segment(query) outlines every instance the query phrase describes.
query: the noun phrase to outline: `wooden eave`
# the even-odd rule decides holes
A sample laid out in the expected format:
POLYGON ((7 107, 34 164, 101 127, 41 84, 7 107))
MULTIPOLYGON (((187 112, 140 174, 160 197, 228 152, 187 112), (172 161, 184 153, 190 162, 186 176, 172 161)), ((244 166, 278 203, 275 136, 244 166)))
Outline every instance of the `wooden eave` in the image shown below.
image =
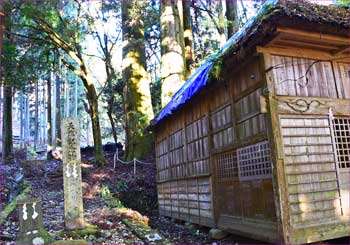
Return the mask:
POLYGON ((308 32, 300 30, 288 28, 276 27, 277 35, 263 47, 268 48, 277 48, 301 49, 310 50, 318 52, 322 52, 328 54, 332 56, 348 55, 350 51, 350 39, 345 37, 338 36, 327 34, 312 32, 308 32))

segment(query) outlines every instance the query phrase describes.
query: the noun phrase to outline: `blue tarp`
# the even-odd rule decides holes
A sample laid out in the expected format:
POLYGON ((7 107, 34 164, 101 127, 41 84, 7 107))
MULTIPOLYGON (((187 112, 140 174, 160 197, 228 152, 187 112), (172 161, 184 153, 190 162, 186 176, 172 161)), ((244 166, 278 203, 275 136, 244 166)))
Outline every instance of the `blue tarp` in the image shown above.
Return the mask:
POLYGON ((166 117, 170 115, 189 100, 203 88, 207 85, 208 81, 208 76, 211 69, 215 63, 216 59, 225 53, 228 49, 230 47, 239 41, 253 26, 256 19, 265 12, 265 10, 278 2, 278 0, 269 0, 263 4, 257 15, 249 20, 240 30, 233 35, 221 49, 219 52, 212 56, 202 65, 195 72, 183 85, 173 96, 169 103, 163 108, 159 114, 156 119, 156 124, 157 124, 166 117))

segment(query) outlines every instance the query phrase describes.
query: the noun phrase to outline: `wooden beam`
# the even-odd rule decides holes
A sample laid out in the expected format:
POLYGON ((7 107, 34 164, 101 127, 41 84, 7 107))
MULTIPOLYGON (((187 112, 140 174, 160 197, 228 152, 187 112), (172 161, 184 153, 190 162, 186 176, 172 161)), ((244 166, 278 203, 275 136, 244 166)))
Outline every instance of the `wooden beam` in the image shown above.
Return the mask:
POLYGON ((275 36, 277 37, 275 37, 269 42, 268 43, 266 46, 271 46, 275 44, 275 43, 280 41, 280 40, 283 36, 283 34, 281 33, 279 33, 275 36))
POLYGON ((317 50, 306 49, 286 47, 265 47, 257 46, 257 53, 261 53, 277 55, 293 57, 322 60, 338 60, 336 61, 345 60, 342 62, 348 62, 349 59, 350 61, 350 55, 343 55, 335 56, 328 52, 316 51, 317 50))
POLYGON ((278 27, 277 30, 277 32, 285 33, 290 35, 304 37, 302 38, 308 39, 319 40, 328 41, 336 44, 349 45, 350 45, 350 39, 348 38, 342 37, 326 34, 319 33, 313 32, 308 32, 294 29, 288 28, 282 28, 278 27))
POLYGON ((350 51, 350 46, 344 46, 342 47, 337 50, 332 52, 332 54, 336 56, 340 55, 345 52, 348 51, 350 51))
POLYGON ((299 47, 302 48, 302 47, 309 48, 313 49, 318 48, 332 50, 336 50, 340 47, 338 46, 332 45, 334 46, 329 45, 313 43, 300 41, 296 40, 288 39, 281 38, 278 43, 278 44, 275 45, 280 45, 289 47, 294 45, 299 47))
POLYGON ((279 114, 302 115, 323 115, 327 116, 329 108, 332 108, 334 115, 339 116, 350 116, 350 100, 348 99, 318 98, 320 97, 304 97, 282 96, 273 96, 271 99, 275 105, 276 111, 279 114))

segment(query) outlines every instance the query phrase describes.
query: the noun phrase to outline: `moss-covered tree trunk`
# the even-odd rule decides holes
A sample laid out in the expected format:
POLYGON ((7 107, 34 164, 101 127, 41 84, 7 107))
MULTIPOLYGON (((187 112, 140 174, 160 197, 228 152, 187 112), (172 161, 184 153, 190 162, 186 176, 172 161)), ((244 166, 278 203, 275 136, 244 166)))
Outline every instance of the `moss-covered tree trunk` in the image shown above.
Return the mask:
POLYGON ((153 114, 150 92, 150 83, 146 68, 145 44, 144 33, 144 24, 142 18, 142 14, 146 1, 122 1, 122 22, 123 38, 125 45, 123 48, 123 80, 125 85, 124 90, 125 109, 126 117, 125 121, 126 133, 126 144, 125 159, 141 158, 150 151, 153 143, 152 135, 146 129, 153 114))
POLYGON ((237 4, 237 0, 226 0, 226 11, 225 15, 227 20, 227 28, 228 38, 230 38, 233 34, 237 32, 239 28, 238 23, 238 19, 237 4))
POLYGON ((3 107, 3 113, 2 144, 2 162, 6 164, 10 163, 12 162, 13 154, 12 156, 13 150, 13 145, 12 134, 13 136, 12 127, 12 87, 5 82, 4 88, 3 107))
POLYGON ((161 0, 161 34, 162 38, 161 43, 161 69, 162 91, 161 99, 163 108, 168 103, 173 95, 181 86, 184 82, 185 78, 185 67, 184 44, 184 34, 182 22, 180 14, 183 10, 178 8, 182 8, 182 0, 161 0))
POLYGON ((186 79, 190 77, 192 74, 194 70, 192 66, 194 62, 193 43, 193 36, 191 20, 191 6, 192 2, 191 0, 187 0, 183 2, 183 17, 184 37, 185 53, 186 75, 186 79))

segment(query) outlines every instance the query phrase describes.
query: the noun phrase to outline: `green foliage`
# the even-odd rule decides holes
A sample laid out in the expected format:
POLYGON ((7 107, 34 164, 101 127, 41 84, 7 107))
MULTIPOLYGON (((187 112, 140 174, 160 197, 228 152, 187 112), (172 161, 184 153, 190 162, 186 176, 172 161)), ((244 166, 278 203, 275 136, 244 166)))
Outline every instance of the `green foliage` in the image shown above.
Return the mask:
POLYGON ((113 197, 112 196, 112 195, 110 191, 108 186, 104 185, 101 190, 100 193, 100 195, 102 199, 107 198, 113 197))
POLYGON ((71 245, 76 244, 83 245, 88 244, 88 242, 84 240, 80 239, 78 240, 61 240, 53 242, 52 244, 63 245, 69 245, 73 244, 71 245))
POLYGON ((24 182, 21 184, 21 188, 22 190, 18 196, 12 200, 9 204, 5 206, 4 210, 2 210, 0 220, 0 225, 4 223, 9 215, 14 211, 17 205, 17 201, 21 200, 26 199, 31 190, 31 186, 26 182, 24 182))
POLYGON ((152 103, 152 106, 154 114, 156 115, 160 112, 162 107, 161 106, 161 92, 162 94, 161 87, 162 89, 161 79, 159 78, 152 83, 151 83, 150 87, 152 103))
POLYGON ((138 221, 132 221, 127 219, 123 219, 122 222, 132 230, 136 235, 137 236, 144 241, 149 244, 151 243, 154 244, 169 244, 170 242, 159 233, 158 230, 153 229, 146 224, 142 222, 138 221), (162 239, 158 240, 152 242, 148 240, 147 236, 149 235, 153 236, 151 235, 158 234, 161 238, 162 239))
POLYGON ((340 6, 350 7, 350 1, 348 0, 337 0, 335 3, 335 5, 340 6))
POLYGON ((110 190, 108 186, 104 185, 101 190, 100 195, 105 204, 112 208, 119 207, 124 207, 124 206, 121 201, 117 198, 113 196, 113 194, 110 190))
MULTIPOLYGON (((99 230, 97 226, 93 225, 87 225, 84 229, 72 230, 61 231, 58 235, 58 237, 66 238, 71 239, 82 239, 88 236, 89 235, 100 235, 101 232, 99 230)), ((71 244, 69 243, 55 243, 58 244, 71 244)), ((81 244, 79 243, 74 243, 77 244, 81 244)), ((69 241, 71 241, 70 239, 69 241)))

